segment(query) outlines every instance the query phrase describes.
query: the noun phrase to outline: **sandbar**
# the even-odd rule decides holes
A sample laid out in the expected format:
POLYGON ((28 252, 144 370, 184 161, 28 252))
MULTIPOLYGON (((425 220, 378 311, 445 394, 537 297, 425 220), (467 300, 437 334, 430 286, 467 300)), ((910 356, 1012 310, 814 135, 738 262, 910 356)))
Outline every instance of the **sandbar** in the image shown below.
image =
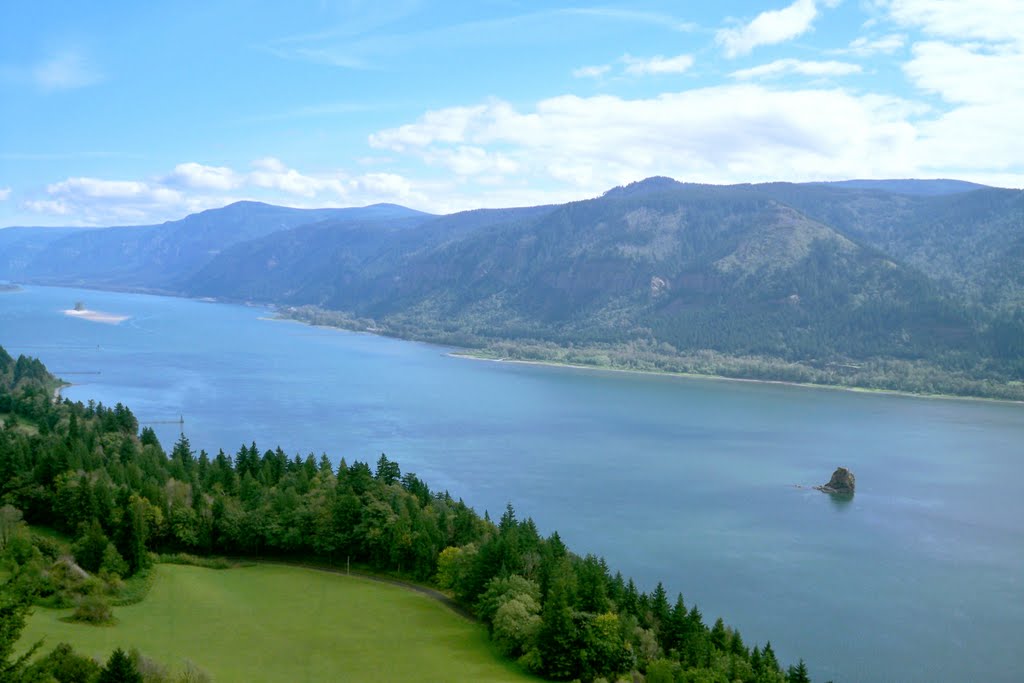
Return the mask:
POLYGON ((120 315, 86 309, 67 309, 62 312, 66 315, 95 322, 110 324, 118 324, 131 317, 126 315, 120 315))

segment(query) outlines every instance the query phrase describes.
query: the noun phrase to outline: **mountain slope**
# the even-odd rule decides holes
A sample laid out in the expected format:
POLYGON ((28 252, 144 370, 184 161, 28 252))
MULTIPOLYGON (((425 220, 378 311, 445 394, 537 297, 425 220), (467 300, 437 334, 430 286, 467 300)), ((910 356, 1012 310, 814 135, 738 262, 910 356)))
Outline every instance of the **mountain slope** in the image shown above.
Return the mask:
POLYGON ((159 226, 86 231, 31 245, 36 256, 14 255, 36 281, 142 288, 308 308, 290 311, 297 318, 482 349, 494 355, 924 391, 1024 397, 1024 191, 972 187, 955 181, 901 181, 713 186, 653 178, 610 190, 594 199, 555 206, 473 211, 437 217, 396 207, 308 211, 243 203, 159 226))
POLYGON ((188 278, 219 253, 230 246, 257 238, 276 231, 327 219, 340 221, 351 220, 408 218, 425 214, 394 205, 377 205, 368 207, 339 209, 296 209, 251 202, 240 202, 218 209, 213 209, 159 225, 96 229, 69 234, 48 244, 34 255, 25 268, 23 277, 29 281, 94 286, 112 286, 177 291, 177 284, 188 278))
POLYGON ((859 357, 874 354, 915 357, 958 348, 972 337, 966 312, 945 300, 927 279, 788 207, 746 188, 683 187, 654 192, 618 193, 557 208, 537 221, 475 233, 457 241, 406 257, 392 269, 354 283, 348 291, 326 302, 327 306, 406 327, 460 323, 484 337, 548 340, 561 344, 588 342, 623 343, 639 340, 684 349, 712 349, 732 353, 754 353, 806 360, 824 351, 859 357))
POLYGON ((82 232, 88 229, 76 228, 50 227, 43 228, 31 227, 11 227, 0 230, 0 280, 24 280, 28 269, 37 256, 53 243, 69 235, 82 232))
POLYGON ((854 240, 882 251, 895 260, 919 270, 944 287, 952 294, 986 307, 1024 304, 1024 289, 1020 285, 1021 260, 1019 254, 1024 245, 1024 191, 989 188, 934 197, 912 197, 872 190, 849 190, 823 185, 816 187, 778 183, 756 187, 762 192, 838 229, 854 240))
POLYGON ((184 292, 194 296, 214 296, 238 300, 253 300, 292 304, 337 305, 351 285, 380 273, 389 273, 401 258, 431 246, 439 245, 491 226, 525 220, 549 211, 550 206, 520 209, 478 210, 437 217, 424 214, 405 218, 384 220, 330 220, 281 231, 229 248, 212 260, 184 284, 184 292))

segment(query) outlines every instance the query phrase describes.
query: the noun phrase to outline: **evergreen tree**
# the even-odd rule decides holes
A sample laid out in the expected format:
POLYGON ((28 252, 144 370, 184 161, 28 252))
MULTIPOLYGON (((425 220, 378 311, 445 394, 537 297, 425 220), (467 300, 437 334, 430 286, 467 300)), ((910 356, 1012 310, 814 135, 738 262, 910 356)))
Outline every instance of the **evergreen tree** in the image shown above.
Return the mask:
POLYGON ((563 558, 552 574, 548 596, 542 610, 542 624, 538 639, 543 671, 546 676, 555 680, 571 680, 577 675, 579 660, 578 635, 571 605, 573 594, 571 568, 567 560, 563 558))
POLYGON ((401 477, 401 472, 398 463, 391 461, 382 453, 377 463, 375 478, 387 485, 395 483, 399 481, 401 477))
POLYGON ((83 568, 90 572, 98 571, 103 561, 103 556, 109 541, 97 519, 93 518, 89 525, 83 525, 81 536, 74 544, 72 550, 77 563, 83 568))
POLYGON ((6 590, 0 594, 0 681, 7 683, 16 683, 22 680, 26 664, 42 644, 41 640, 33 645, 23 654, 15 658, 14 653, 31 608, 31 599, 27 592, 11 593, 11 583, 0 587, 6 590))
POLYGON ((801 658, 798 665, 789 667, 787 672, 786 679, 787 683, 810 683, 810 678, 805 663, 801 658))
POLYGON ((762 657, 764 664, 764 668, 773 672, 777 672, 780 670, 780 666, 770 641, 768 641, 762 651, 762 657))
POLYGON ((96 683, 143 683, 143 679, 132 660, 122 649, 118 648, 113 652, 100 673, 96 683))

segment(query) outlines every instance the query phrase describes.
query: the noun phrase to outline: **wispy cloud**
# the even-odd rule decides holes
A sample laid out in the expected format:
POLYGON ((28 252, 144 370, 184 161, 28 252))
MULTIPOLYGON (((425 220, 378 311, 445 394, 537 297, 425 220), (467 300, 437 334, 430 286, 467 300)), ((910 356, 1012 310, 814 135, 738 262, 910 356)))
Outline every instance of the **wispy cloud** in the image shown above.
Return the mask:
POLYGON ((331 47, 305 47, 285 48, 271 47, 267 48, 271 54, 284 59, 291 59, 308 61, 314 63, 354 70, 366 70, 372 67, 366 58, 353 54, 348 47, 331 47))
POLYGON ((850 54, 862 57, 872 56, 878 54, 891 54, 903 48, 907 40, 907 36, 903 34, 890 34, 876 38, 861 37, 852 41, 847 48, 842 48, 830 51, 835 54, 850 54))
POLYGON ((612 68, 608 63, 603 65, 597 65, 585 66, 577 68, 572 71, 572 75, 576 78, 599 78, 607 74, 612 68))
POLYGON ((9 186, 4 188, 0 188, 0 201, 4 201, 8 200, 11 195, 12 190, 9 186))
POLYGON ((743 80, 776 77, 792 74, 815 77, 829 77, 849 75, 862 72, 862 66, 853 63, 836 61, 806 61, 794 59, 780 59, 757 67, 736 71, 729 75, 733 78, 743 80))
MULTIPOLYGON (((693 56, 686 54, 669 57, 659 55, 651 57, 637 57, 626 53, 616 61, 622 65, 622 74, 635 77, 654 75, 680 74, 690 69, 694 62, 693 56)), ((577 78, 602 78, 613 71, 613 64, 596 65, 584 66, 573 70, 572 75, 577 78)))
POLYGON ((266 50, 281 58, 298 59, 349 69, 379 68, 381 58, 427 49, 452 49, 473 46, 492 48, 497 44, 514 45, 560 41, 564 42, 566 35, 562 28, 568 20, 589 19, 594 26, 618 27, 625 23, 650 25, 676 32, 693 32, 698 26, 663 13, 596 7, 546 9, 498 17, 455 22, 415 31, 384 31, 386 22, 337 26, 331 29, 289 36, 272 41, 265 46, 266 50))
POLYGON ((99 69, 83 52, 73 49, 66 49, 49 56, 33 64, 0 64, 0 81, 13 84, 33 86, 38 89, 47 92, 82 88, 97 84, 105 80, 105 76, 99 69))
POLYGON ((86 87, 102 82, 105 77, 91 62, 84 54, 76 51, 64 51, 49 58, 31 67, 31 76, 36 85, 46 91, 74 89, 86 87))
POLYGON ((284 36, 271 41, 270 45, 302 44, 340 39, 347 39, 362 36, 407 18, 415 13, 421 4, 418 0, 400 0, 391 2, 356 2, 341 10, 342 16, 340 22, 335 19, 328 21, 329 25, 313 31, 284 36))
POLYGON ((763 12, 748 23, 734 28, 723 28, 716 33, 716 41, 723 47, 727 58, 733 58, 748 54, 756 47, 781 43, 796 37, 810 30, 814 20, 819 15, 815 0, 795 0, 792 4, 782 9, 763 12))
POLYGON ((685 72, 693 65, 694 59, 692 55, 683 54, 673 57, 656 56, 648 58, 640 58, 625 54, 622 59, 625 64, 625 72, 631 75, 651 75, 676 74, 685 72))
POLYGON ((700 28, 696 23, 680 20, 674 16, 662 13, 612 8, 596 8, 580 8, 560 10, 555 11, 571 15, 598 17, 604 19, 654 25, 678 32, 694 32, 700 28))

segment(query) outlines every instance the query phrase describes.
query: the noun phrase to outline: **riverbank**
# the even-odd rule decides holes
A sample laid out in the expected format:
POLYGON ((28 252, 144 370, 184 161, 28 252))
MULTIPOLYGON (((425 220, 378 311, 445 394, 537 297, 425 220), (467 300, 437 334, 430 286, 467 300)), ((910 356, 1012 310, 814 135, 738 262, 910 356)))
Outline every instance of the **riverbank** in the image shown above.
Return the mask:
MULTIPOLYGON (((838 363, 822 368, 770 358, 729 356, 711 351, 700 351, 681 356, 646 353, 641 359, 628 356, 628 350, 613 346, 603 346, 567 348, 544 342, 519 343, 500 340, 481 340, 479 346, 448 334, 390 328, 369 319, 354 318, 338 312, 308 307, 289 307, 206 297, 196 298, 165 292, 157 293, 134 289, 98 288, 102 291, 120 291, 264 308, 273 312, 274 316, 261 316, 260 320, 282 320, 433 345, 454 350, 453 355, 472 359, 545 365, 582 369, 783 385, 798 387, 929 398, 991 401, 1024 404, 1024 383, 950 371, 924 361, 907 361, 895 359, 873 359, 856 366, 838 363), (533 355, 597 356, 608 362, 584 363, 554 358, 516 357, 517 351, 533 355), (634 363, 670 367, 633 367, 634 363), (832 382, 833 375, 847 375, 832 382), (727 367, 729 372, 715 371, 727 367), (670 369, 674 365, 685 369, 670 369), (695 365, 701 371, 691 371, 695 365), (927 387, 939 387, 937 392, 927 387)), ((85 309, 81 311, 63 311, 67 315, 116 326, 131 317, 85 309)))
POLYGON ((531 339, 504 339, 399 322, 388 324, 309 306, 297 307, 274 307, 278 317, 315 326, 331 327, 448 347, 459 354, 481 359, 515 361, 581 368, 773 383, 804 387, 823 387, 900 395, 1024 402, 1024 382, 1012 380, 980 360, 971 367, 950 369, 937 360, 889 358, 850 359, 843 357, 794 360, 768 356, 730 354, 709 349, 677 350, 649 339, 618 343, 590 343, 582 345, 531 339))
POLYGON ((498 358, 473 353, 469 350, 448 352, 449 357, 480 361, 554 367, 599 372, 624 373, 640 375, 672 377, 683 379, 690 379, 775 385, 812 389, 824 389, 838 391, 932 399, 966 401, 979 401, 1020 405, 1024 405, 1024 400, 936 393, 921 393, 888 389, 872 388, 846 385, 735 377, 722 375, 624 368, 612 366, 601 366, 545 360, 498 358))

